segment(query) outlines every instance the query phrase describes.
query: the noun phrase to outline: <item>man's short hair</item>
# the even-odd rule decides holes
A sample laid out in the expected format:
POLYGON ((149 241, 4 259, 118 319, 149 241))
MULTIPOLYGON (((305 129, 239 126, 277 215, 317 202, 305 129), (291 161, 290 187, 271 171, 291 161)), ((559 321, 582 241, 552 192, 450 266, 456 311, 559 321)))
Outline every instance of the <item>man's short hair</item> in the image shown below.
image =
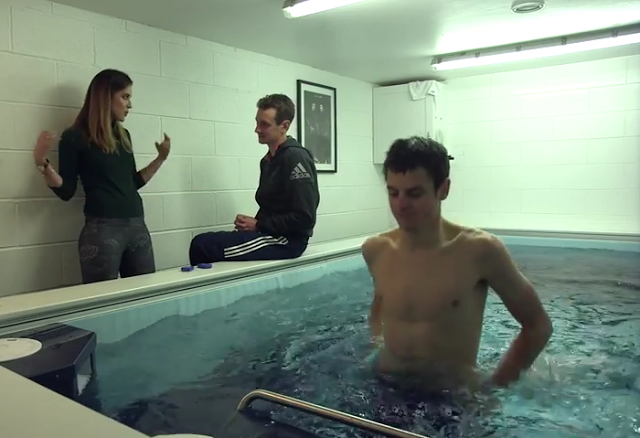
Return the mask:
POLYGON ((260 99, 257 103, 257 108, 262 110, 275 109, 276 113, 275 120, 278 125, 287 120, 293 122, 295 115, 296 108, 294 103, 287 95, 281 94, 270 94, 260 99))
POLYGON ((423 168, 433 181, 435 189, 438 190, 450 174, 450 160, 453 160, 444 146, 438 142, 430 138, 415 136, 394 140, 386 155, 383 166, 383 172, 386 179, 388 172, 399 173, 404 173, 415 170, 419 168, 423 168))

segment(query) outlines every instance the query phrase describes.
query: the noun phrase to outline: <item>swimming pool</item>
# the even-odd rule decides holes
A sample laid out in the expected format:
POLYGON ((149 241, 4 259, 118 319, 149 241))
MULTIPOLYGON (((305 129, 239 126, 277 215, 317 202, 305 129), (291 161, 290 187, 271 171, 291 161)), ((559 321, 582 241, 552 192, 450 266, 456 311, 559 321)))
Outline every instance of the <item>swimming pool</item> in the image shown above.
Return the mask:
MULTIPOLYGON (((371 299, 371 283, 359 256, 340 259, 267 277, 255 278, 211 291, 203 291, 132 307, 88 318, 73 320, 68 323, 99 333, 98 377, 83 399, 84 404, 148 435, 167 433, 196 433, 228 437, 238 399, 254 388, 263 388, 364 417, 380 419, 381 387, 372 378, 365 360, 372 350, 368 340, 367 315, 371 299)), ((462 417, 463 436, 522 437, 628 437, 639 433, 640 397, 640 252, 511 245, 510 249, 519 265, 535 284, 555 324, 555 335, 535 371, 509 391, 498 395, 502 406, 480 422, 462 417)), ((482 369, 491 371, 517 332, 517 325, 493 295, 488 301, 479 362, 482 369)), ((369 436, 344 426, 281 407, 255 403, 255 407, 276 420, 327 437, 362 437, 369 436)), ((439 433, 425 420, 423 407, 398 405, 387 408, 381 420, 433 438, 439 433)))

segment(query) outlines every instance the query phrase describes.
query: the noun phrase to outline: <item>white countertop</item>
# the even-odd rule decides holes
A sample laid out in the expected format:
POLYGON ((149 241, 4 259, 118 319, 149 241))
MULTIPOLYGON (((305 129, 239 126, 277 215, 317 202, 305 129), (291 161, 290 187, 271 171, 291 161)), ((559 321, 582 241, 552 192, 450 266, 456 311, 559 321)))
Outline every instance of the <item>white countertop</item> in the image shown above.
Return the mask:
POLYGON ((125 426, 51 391, 0 366, 0 436, 4 438, 138 438, 148 438, 147 436, 125 426))

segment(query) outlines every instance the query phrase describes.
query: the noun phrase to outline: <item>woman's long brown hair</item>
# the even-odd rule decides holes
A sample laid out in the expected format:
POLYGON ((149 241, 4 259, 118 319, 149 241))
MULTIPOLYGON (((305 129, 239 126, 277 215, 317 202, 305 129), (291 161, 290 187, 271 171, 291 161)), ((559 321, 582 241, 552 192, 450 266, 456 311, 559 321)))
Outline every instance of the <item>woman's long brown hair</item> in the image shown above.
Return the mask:
POLYGON ((133 84, 132 80, 126 73, 112 69, 105 69, 98 73, 92 80, 88 88, 83 105, 75 121, 74 126, 83 129, 88 135, 90 141, 108 153, 116 153, 119 141, 127 151, 132 152, 132 146, 124 127, 117 121, 113 120, 111 105, 113 95, 125 89, 133 84))

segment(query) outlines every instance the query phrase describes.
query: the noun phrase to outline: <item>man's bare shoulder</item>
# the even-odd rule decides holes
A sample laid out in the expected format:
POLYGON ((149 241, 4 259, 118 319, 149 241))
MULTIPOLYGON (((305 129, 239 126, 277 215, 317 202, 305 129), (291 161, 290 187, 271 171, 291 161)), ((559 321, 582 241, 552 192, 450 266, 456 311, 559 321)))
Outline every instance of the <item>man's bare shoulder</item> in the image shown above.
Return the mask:
POLYGON ((504 252, 506 249, 501 239, 494 234, 478 228, 464 226, 448 222, 447 224, 451 241, 452 240, 458 241, 463 244, 466 249, 473 249, 479 256, 485 256, 498 254, 504 252))
POLYGON ((443 226, 446 238, 449 242, 454 241, 459 241, 465 244, 473 243, 477 241, 483 235, 487 233, 477 228, 469 227, 448 221, 444 221, 443 226))
POLYGON ((386 232, 367 238, 361 247, 362 253, 367 263, 371 263, 380 253, 394 245, 398 237, 398 230, 392 230, 387 232, 386 232))
POLYGON ((468 246, 476 256, 479 261, 486 263, 499 260, 503 261, 510 257, 507 249, 504 243, 499 237, 492 233, 476 228, 468 228, 463 233, 464 237, 463 238, 468 246))

